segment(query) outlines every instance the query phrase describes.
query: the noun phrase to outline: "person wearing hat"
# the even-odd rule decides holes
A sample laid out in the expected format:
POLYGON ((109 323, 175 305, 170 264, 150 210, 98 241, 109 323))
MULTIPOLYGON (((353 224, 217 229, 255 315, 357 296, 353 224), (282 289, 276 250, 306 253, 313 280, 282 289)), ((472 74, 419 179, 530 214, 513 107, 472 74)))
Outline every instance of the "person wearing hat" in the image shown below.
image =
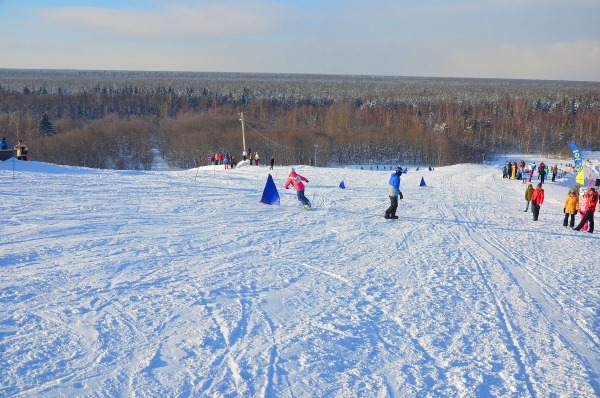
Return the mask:
POLYGON ((390 207, 386 211, 384 217, 386 219, 397 219, 399 218, 396 213, 398 206, 398 198, 403 199, 403 196, 400 190, 400 178, 402 174, 402 170, 400 166, 398 166, 395 171, 395 172, 391 174, 388 185, 388 189, 390 201, 391 202, 390 207))
POLYGON ((3 150, 9 149, 8 143, 7 143, 5 138, 2 138, 0 142, 0 149, 3 150))
POLYGON ((566 199, 563 211, 565 215, 563 225, 565 227, 569 226, 573 229, 575 218, 575 214, 577 214, 579 207, 579 199, 574 188, 571 188, 566 199), (570 223, 568 223, 570 215, 570 223))
POLYGON ((589 188, 587 196, 587 200, 586 209, 585 215, 578 225, 578 226, 572 229, 577 231, 581 230, 583 226, 587 221, 588 224, 588 232, 593 234, 594 228, 594 220, 593 216, 598 202, 598 192, 596 192, 595 188, 589 188))
POLYGON ((540 181, 535 188, 531 198, 531 205, 533 216, 533 221, 538 221, 539 214, 540 208, 544 200, 544 191, 542 188, 542 184, 540 181))
POLYGON ((298 200, 303 204, 305 209, 311 209, 311 203, 306 197, 304 193, 305 187, 303 181, 307 183, 310 181, 303 176, 296 173, 295 169, 291 167, 290 172, 288 179, 285 184, 285 189, 288 189, 290 185, 293 185, 296 190, 298 200))

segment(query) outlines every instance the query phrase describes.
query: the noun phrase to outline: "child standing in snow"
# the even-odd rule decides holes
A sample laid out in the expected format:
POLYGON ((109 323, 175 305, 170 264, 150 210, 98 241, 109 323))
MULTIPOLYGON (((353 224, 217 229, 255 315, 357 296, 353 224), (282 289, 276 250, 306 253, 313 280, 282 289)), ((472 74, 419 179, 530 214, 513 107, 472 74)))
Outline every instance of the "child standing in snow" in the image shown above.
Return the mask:
POLYGON ((533 217, 533 221, 538 221, 539 214, 540 208, 544 200, 544 191, 542 188, 542 182, 538 183, 536 188, 533 193, 531 198, 531 202, 533 217))
POLYGON ((303 176, 296 173, 294 168, 291 168, 289 176, 287 181, 285 184, 285 189, 289 189, 289 185, 293 185, 296 190, 298 200, 303 204, 306 209, 311 209, 311 204, 304 194, 305 188, 303 181, 308 183, 310 181, 303 176))
POLYGON ((525 192, 525 198, 527 202, 526 207, 527 208, 523 211, 526 212, 527 212, 529 208, 531 202, 531 198, 534 191, 532 184, 529 184, 525 192))
MULTIPOLYGON (((583 193, 583 197, 579 200, 579 213, 582 221, 585 216, 585 215, 588 199, 588 193, 584 191, 583 193)), ((586 222, 582 227, 583 230, 586 231, 588 230, 588 223, 586 222)), ((578 184, 576 187, 579 188, 578 184)))
POLYGON ((565 215, 563 223, 564 227, 570 226, 572 229, 574 225, 575 214, 577 214, 579 207, 579 199, 576 193, 575 189, 571 188, 569 191, 564 207, 564 213, 565 215), (570 215, 570 223, 568 223, 569 219, 570 215))

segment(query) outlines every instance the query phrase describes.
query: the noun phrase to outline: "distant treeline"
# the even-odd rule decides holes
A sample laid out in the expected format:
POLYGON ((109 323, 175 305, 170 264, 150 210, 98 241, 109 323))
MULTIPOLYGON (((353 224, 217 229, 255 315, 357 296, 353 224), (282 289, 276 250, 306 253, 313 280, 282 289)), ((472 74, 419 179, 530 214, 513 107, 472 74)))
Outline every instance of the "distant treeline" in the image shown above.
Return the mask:
POLYGON ((568 142, 575 141, 582 151, 600 149, 600 83, 499 80, 402 78, 395 77, 182 73, 156 72, 56 71, 0 70, 0 133, 10 144, 20 137, 29 146, 29 159, 69 165, 121 169, 149 169, 152 164, 152 149, 156 147, 171 164, 184 168, 207 163, 212 153, 227 152, 242 157, 242 128, 239 114, 244 113, 246 146, 257 152, 265 164, 274 155, 277 164, 307 164, 316 156, 318 166, 367 163, 444 165, 480 161, 497 153, 513 152, 551 154, 568 153, 568 142))

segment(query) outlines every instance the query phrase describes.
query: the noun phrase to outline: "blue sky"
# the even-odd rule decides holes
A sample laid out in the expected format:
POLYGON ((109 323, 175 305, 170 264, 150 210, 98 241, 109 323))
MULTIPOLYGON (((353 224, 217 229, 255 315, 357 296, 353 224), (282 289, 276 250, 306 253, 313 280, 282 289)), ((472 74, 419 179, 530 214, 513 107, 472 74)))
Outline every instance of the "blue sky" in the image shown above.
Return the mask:
POLYGON ((199 1, 186 0, 72 1, 0 0, 0 68, 43 68, 113 70, 153 70, 289 73, 536 79, 600 81, 600 0, 418 0, 372 0, 366 1, 344 0, 199 1))

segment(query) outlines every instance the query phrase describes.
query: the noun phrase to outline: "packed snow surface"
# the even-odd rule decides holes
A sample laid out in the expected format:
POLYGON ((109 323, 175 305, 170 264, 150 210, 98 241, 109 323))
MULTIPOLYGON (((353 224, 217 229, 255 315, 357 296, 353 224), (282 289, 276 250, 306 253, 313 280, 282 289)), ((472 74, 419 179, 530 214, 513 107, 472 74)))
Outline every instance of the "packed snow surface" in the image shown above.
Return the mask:
MULTIPOLYGON (((303 212, 293 190, 283 189, 289 168, 240 165, 235 171, 210 166, 192 170, 107 171, 10 160, 0 163, 2 226, 0 250, 0 397, 186 397, 197 396, 224 397, 591 397, 600 395, 600 213, 594 234, 563 227, 563 205, 569 188, 575 184, 573 174, 544 185, 546 197, 537 223, 525 209, 524 186, 520 181, 502 179, 499 167, 506 159, 520 161, 519 154, 487 165, 464 164, 430 170, 411 166, 402 178, 399 220, 384 220, 390 169, 294 167, 308 179, 306 193, 314 208, 303 212), (280 207, 259 203, 270 172, 281 196, 280 207)), ((588 164, 598 176, 600 162, 596 156, 588 164)), ((573 160, 535 158, 549 165, 573 160)))

